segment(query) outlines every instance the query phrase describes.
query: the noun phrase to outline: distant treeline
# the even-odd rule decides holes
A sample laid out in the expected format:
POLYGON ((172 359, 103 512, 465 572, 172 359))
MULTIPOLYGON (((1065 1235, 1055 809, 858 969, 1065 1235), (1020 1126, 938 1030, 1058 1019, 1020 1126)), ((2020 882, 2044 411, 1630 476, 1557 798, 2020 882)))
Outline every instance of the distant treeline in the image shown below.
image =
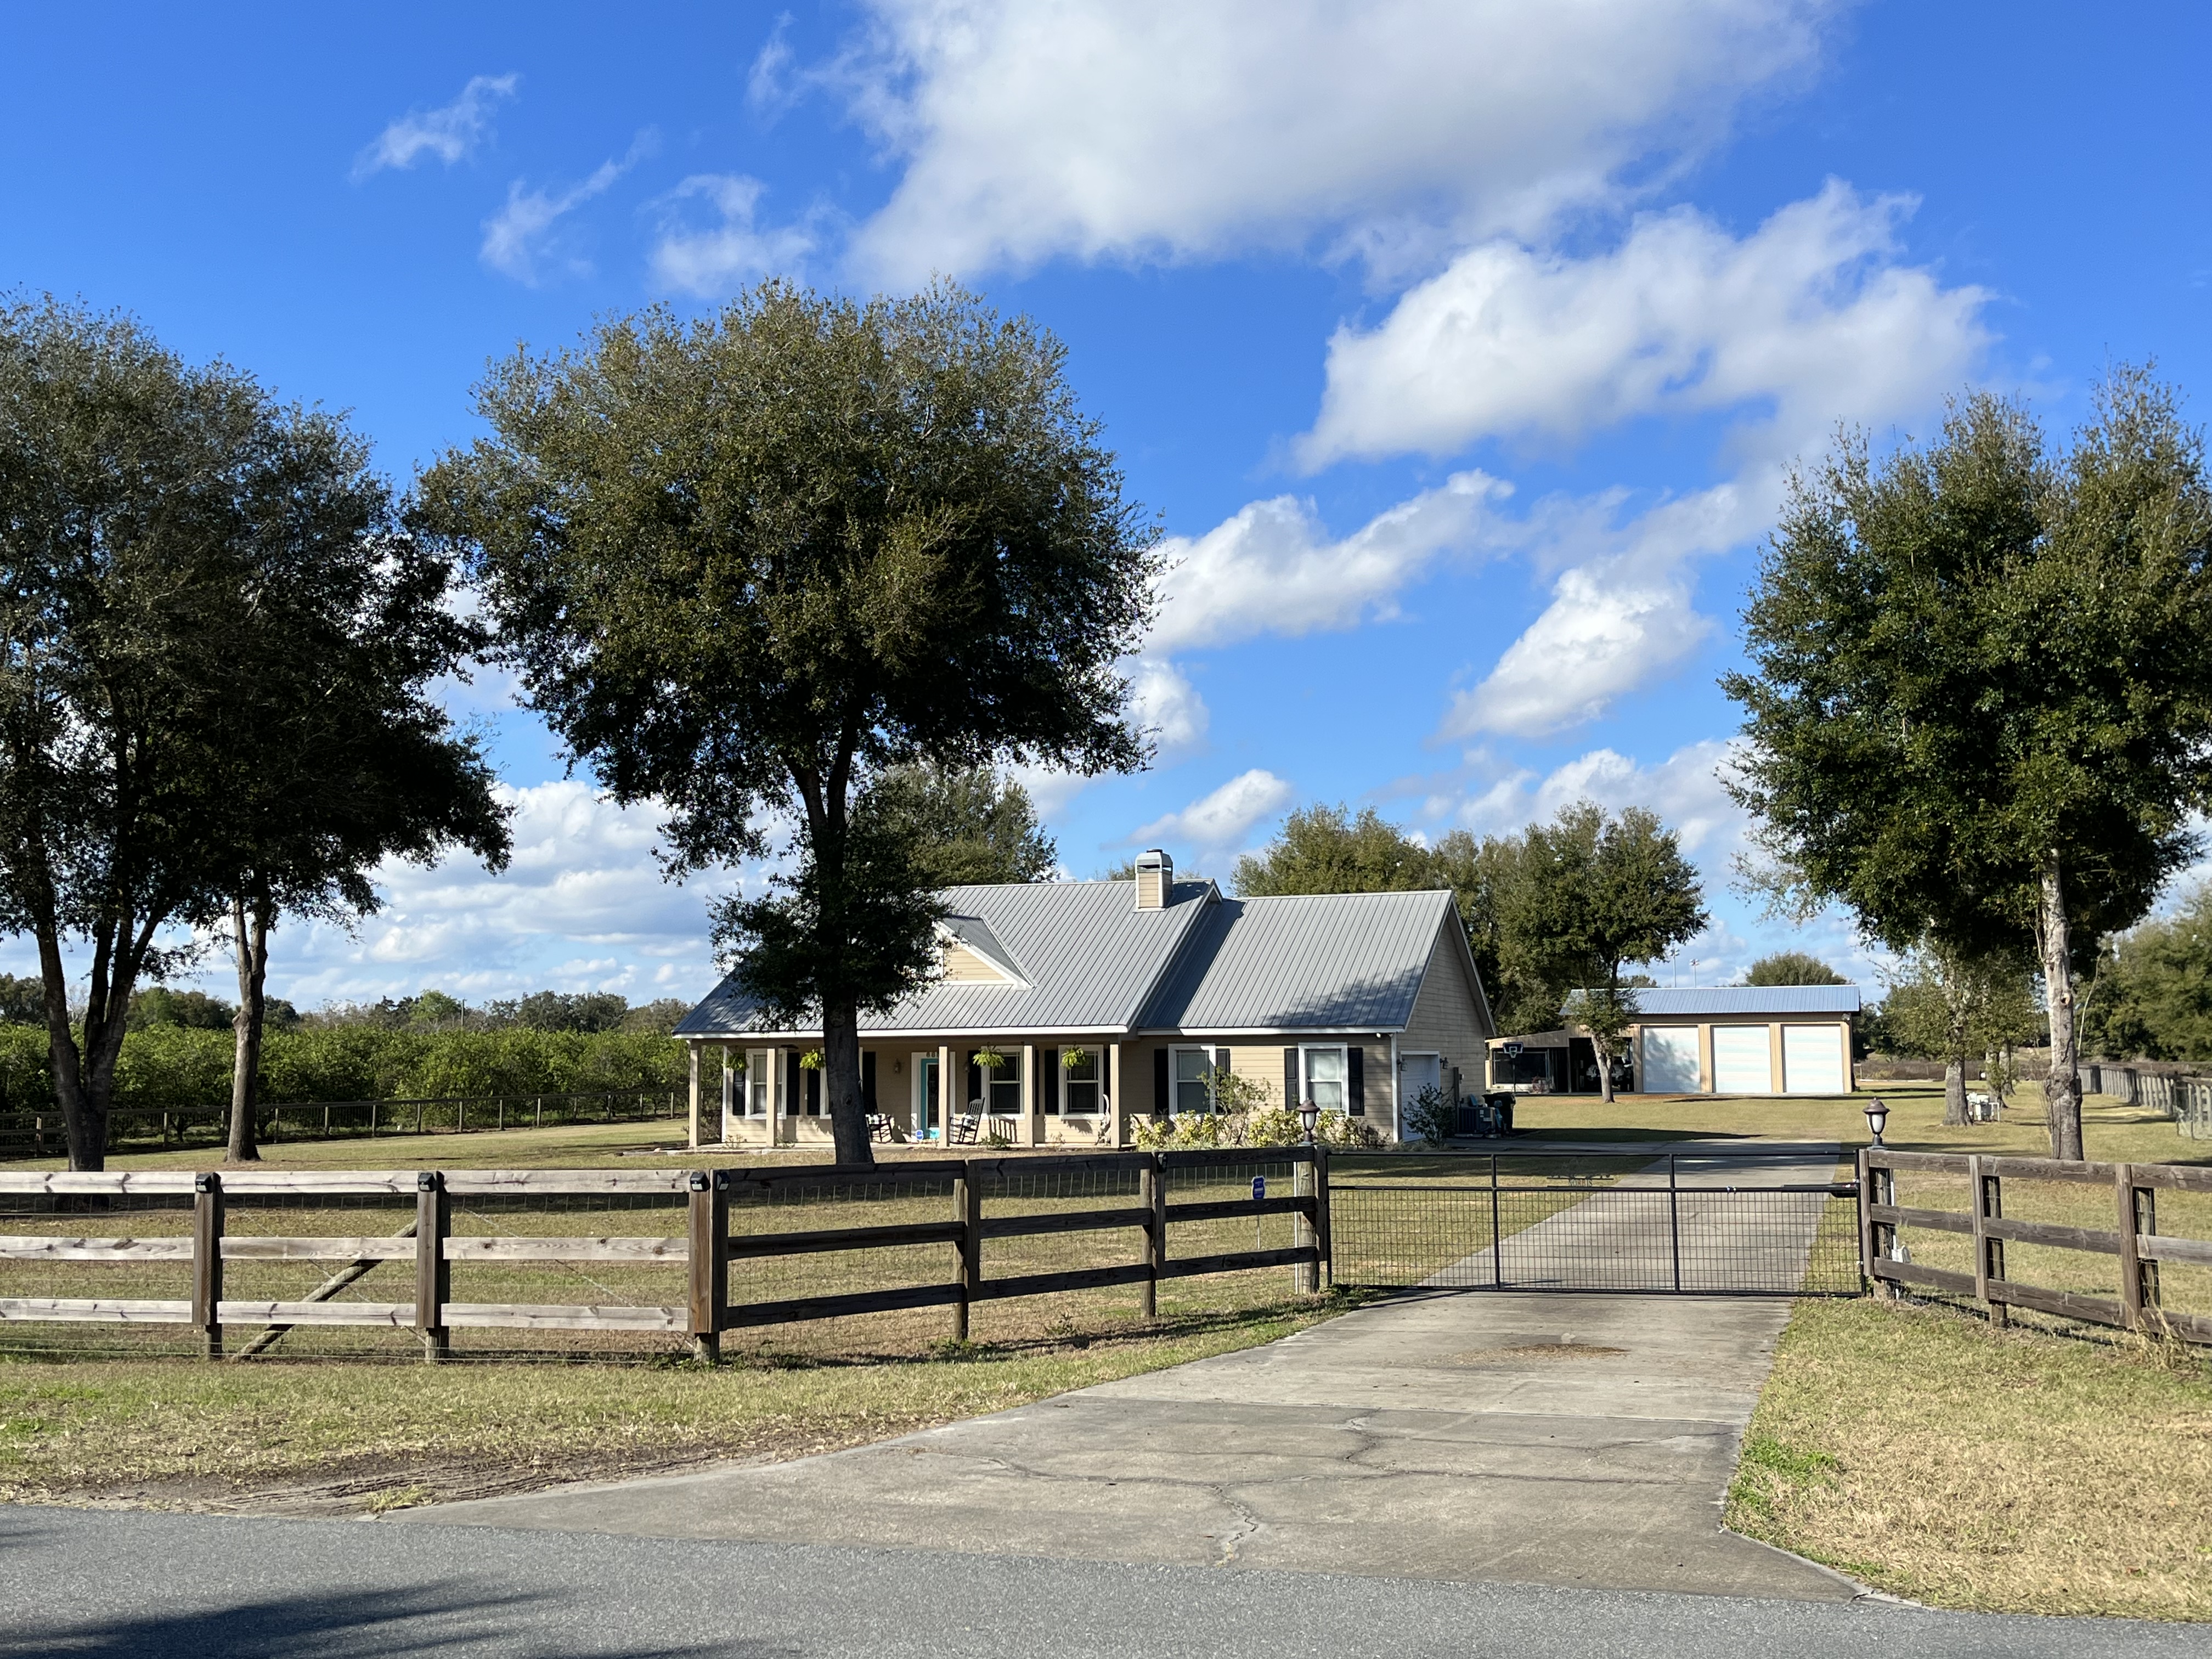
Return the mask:
MULTIPOLYGON (((546 993, 476 1009, 434 990, 415 998, 331 1008, 271 1024, 263 1041, 259 1098, 268 1104, 325 1101, 584 1093, 675 1087, 687 1079, 684 1050, 666 1035, 688 1005, 671 999, 632 1009, 619 994, 546 993)), ((229 1006, 204 994, 158 988, 141 994, 152 1007, 135 1006, 118 1063, 114 1104, 118 1108, 208 1108, 229 1102, 235 1045, 229 1006)), ((0 983, 0 1110, 55 1109, 47 1036, 34 995, 26 1008, 14 992, 36 990, 37 981, 0 983)))

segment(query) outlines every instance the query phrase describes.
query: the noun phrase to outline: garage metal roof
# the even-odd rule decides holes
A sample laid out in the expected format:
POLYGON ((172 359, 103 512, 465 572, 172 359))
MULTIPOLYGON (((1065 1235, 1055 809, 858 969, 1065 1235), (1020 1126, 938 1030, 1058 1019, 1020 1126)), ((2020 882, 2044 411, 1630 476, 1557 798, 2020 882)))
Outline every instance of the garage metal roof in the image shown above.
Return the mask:
POLYGON ((1862 1010, 1862 988, 1856 984, 1812 986, 1736 987, 1693 988, 1640 988, 1635 993, 1640 1018, 1701 1018, 1753 1015, 1852 1014, 1862 1010))

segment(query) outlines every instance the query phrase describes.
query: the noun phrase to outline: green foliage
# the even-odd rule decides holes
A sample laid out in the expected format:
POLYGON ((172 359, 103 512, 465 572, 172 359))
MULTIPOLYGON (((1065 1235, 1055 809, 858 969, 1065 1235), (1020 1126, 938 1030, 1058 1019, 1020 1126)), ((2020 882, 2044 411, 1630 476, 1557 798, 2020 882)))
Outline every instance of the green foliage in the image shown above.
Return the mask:
MULTIPOLYGON (((1138 1120, 1133 1131, 1137 1146, 1149 1151, 1238 1146, 1268 1147, 1304 1144, 1305 1134, 1297 1114, 1279 1108, 1235 1112, 1212 1112, 1184 1115, 1181 1117, 1138 1120)), ((1380 1146, 1383 1139, 1375 1127, 1338 1109, 1319 1114, 1314 1136, 1320 1144, 1331 1146, 1364 1148, 1380 1146)))
POLYGON ((863 785, 899 766, 1042 763, 1088 775, 1141 766, 1149 746, 1123 718, 1129 691, 1119 664, 1140 644, 1155 609, 1156 532, 1128 502, 1097 423, 1078 408, 1057 341, 947 285, 863 304, 769 282, 688 325, 666 309, 602 322, 578 351, 539 359, 523 352, 495 368, 477 398, 490 437, 443 459, 423 479, 423 521, 467 548, 531 703, 619 803, 659 802, 672 872, 686 872, 763 851, 763 818, 781 812, 796 824, 799 870, 773 892, 720 907, 714 934, 764 1012, 823 1024, 826 1096, 841 1159, 870 1158, 860 1106, 857 1018, 902 998, 929 972, 937 915, 930 874, 884 805, 864 811, 863 785))
POLYGON ((43 981, 34 976, 18 977, 0 973, 0 1024, 36 1024, 43 1028, 46 1018, 43 981))
MULTIPOLYGON (((266 1103, 477 1096, 607 1092, 679 1086, 687 1076, 682 1047, 653 1033, 394 1030, 354 1024, 270 1030, 261 1054, 260 1097, 266 1103)), ((204 1108, 228 1102, 236 1043, 231 1031, 163 1025, 131 1031, 125 1036, 117 1069, 117 1107, 204 1108)), ((54 1102, 42 1030, 0 1025, 0 1075, 9 1109, 52 1109, 54 1102)))
POLYGON ((2186 895, 2175 915, 2145 922, 2111 941, 2102 954, 2091 990, 2082 1005, 2085 1051, 2115 1058, 2132 1057, 2193 1061, 2212 1060, 2212 886, 2201 885, 2186 895))
POLYGON ((1806 951, 1786 951, 1766 955, 1753 963, 1742 980, 1745 986, 1814 986, 1842 985, 1850 982, 1825 962, 1806 951))
POLYGON ((1457 1105, 1442 1088, 1429 1084, 1419 1090, 1406 1108, 1406 1126, 1430 1145, 1441 1145, 1457 1131, 1457 1105))
POLYGON ((2098 940, 2141 918, 2164 882, 2196 853, 2191 814, 2212 804, 2212 501, 2200 434, 2182 422, 2176 393, 2141 369, 2121 367, 2098 389, 2091 423, 2056 458, 2024 407, 1984 392, 1956 403, 1933 446, 1905 446, 1877 464, 1863 434, 1845 430, 1821 462, 1794 477, 1745 620, 1751 672, 1724 676, 1723 688, 1746 711, 1747 748, 1730 791, 1757 816, 1772 890, 1800 908, 1833 901, 1850 909, 1864 933, 1902 951, 1925 940, 1959 957, 2035 950, 2052 994, 2053 1155, 2080 1157, 2070 981, 2094 963, 2098 940))
POLYGON ((180 991, 158 985, 132 994, 129 1006, 126 1027, 132 1031, 163 1025, 202 1030, 232 1030, 236 1010, 234 1006, 204 993, 192 990, 180 991))
POLYGON ((1041 826, 1034 805, 1022 784, 991 768, 953 769, 922 763, 891 768, 870 783, 870 806, 889 829, 909 840, 927 879, 933 887, 1033 882, 1049 878, 1058 864, 1057 845, 1041 826))
POLYGON ((1554 822, 1510 836, 1481 837, 1455 830, 1427 847, 1366 807, 1355 816, 1346 807, 1318 805, 1292 813, 1263 852, 1239 859, 1235 878, 1237 892, 1248 895, 1449 890, 1468 933, 1470 950, 1501 1030, 1550 1029, 1567 991, 1582 984, 1619 978, 1622 962, 1654 958, 1705 924, 1698 883, 1674 836, 1651 814, 1632 809, 1615 820, 1585 802, 1565 810, 1554 822))

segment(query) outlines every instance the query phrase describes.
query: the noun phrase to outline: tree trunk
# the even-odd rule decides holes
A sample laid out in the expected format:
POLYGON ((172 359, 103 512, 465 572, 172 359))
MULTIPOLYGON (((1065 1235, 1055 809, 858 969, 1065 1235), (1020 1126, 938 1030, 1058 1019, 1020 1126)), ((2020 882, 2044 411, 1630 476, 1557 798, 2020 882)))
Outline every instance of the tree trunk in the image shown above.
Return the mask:
POLYGON ((241 896, 233 901, 232 916, 240 995, 239 1008, 234 1022, 235 1042, 233 1090, 227 1159, 234 1163, 258 1161, 258 1070, 265 1011, 265 977, 270 906, 257 899, 249 921, 246 902, 241 896))
MULTIPOLYGON (((836 1162, 841 1165, 871 1166, 874 1161, 866 1119, 866 1108, 860 1091, 860 1055, 856 1009, 848 1005, 834 1009, 825 1005, 823 1012, 823 1084, 831 1124, 836 1162)), ((940 1094, 946 1094, 945 1085, 940 1082, 940 1094)), ((949 1126, 951 1118, 948 1111, 944 1121, 949 1126)))
POLYGON ((1954 1054, 1946 1061, 1944 1124, 1948 1127, 1963 1126, 1969 1121, 1966 1107, 1966 1068, 1964 1060, 1954 1054))
POLYGON ((2083 1158, 2081 1091, 2075 1017, 2075 994, 2070 970, 2070 930, 2065 906, 2062 872, 2055 849, 2045 855, 2037 930, 2045 981, 2050 1030, 2050 1065, 2045 1087, 2052 1158, 2078 1161, 2083 1158))
POLYGON ((1593 1036, 1593 1047, 1601 1074, 1601 1096, 1605 1103, 1613 1103, 1615 1097, 1611 1064, 1612 1056, 1608 1045, 1593 1036))
POLYGON ((90 1089, 68 1007, 66 977, 57 932, 42 926, 37 930, 54 1091, 63 1114, 69 1166, 72 1171, 97 1171, 104 1169, 107 1138, 109 1099, 90 1089))

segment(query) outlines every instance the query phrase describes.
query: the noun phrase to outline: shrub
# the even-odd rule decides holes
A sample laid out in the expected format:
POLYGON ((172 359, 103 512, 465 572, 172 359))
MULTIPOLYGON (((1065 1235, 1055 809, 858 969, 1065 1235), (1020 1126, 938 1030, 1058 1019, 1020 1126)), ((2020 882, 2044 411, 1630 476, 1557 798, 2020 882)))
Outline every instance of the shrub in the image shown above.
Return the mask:
POLYGON ((1406 1108, 1407 1126, 1430 1145, 1441 1146, 1457 1128, 1457 1104, 1442 1089, 1432 1084, 1422 1087, 1406 1108))

